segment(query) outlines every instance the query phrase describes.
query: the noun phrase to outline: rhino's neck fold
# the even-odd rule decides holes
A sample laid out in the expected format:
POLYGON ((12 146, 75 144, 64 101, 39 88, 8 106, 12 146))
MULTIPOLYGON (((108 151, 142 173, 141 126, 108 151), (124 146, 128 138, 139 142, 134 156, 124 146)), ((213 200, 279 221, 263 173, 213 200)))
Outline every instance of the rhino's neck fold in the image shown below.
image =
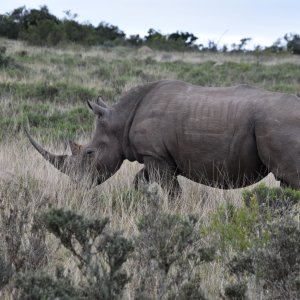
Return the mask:
POLYGON ((158 82, 154 82, 146 85, 140 86, 129 91, 114 107, 117 114, 122 125, 122 131, 120 136, 124 157, 130 161, 134 161, 138 160, 135 150, 132 146, 130 139, 130 133, 131 127, 138 110, 141 105, 144 98, 147 94, 158 82))

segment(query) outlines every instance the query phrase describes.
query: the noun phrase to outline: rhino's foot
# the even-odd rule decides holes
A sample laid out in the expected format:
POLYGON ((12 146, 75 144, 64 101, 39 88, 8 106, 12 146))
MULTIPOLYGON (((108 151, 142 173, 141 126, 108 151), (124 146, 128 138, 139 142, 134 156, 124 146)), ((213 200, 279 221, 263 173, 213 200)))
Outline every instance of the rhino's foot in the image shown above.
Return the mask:
POLYGON ((147 167, 144 167, 136 174, 133 182, 134 188, 138 190, 142 184, 149 183, 150 177, 149 179, 149 174, 146 168, 147 167))
POLYGON ((168 191, 169 198, 173 200, 181 196, 182 192, 182 190, 177 179, 176 177, 176 179, 172 181, 171 186, 170 184, 167 188, 166 186, 167 193, 168 191))

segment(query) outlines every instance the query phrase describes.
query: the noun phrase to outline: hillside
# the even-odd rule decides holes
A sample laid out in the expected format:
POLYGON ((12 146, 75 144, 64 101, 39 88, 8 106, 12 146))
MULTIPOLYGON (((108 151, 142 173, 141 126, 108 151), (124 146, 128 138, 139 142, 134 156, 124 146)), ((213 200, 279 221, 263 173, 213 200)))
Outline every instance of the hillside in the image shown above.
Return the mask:
POLYGON ((68 46, 64 48, 46 48, 29 46, 19 41, 0 39, 0 249, 0 299, 32 299, 34 290, 38 298, 47 297, 52 293, 61 299, 75 298, 82 299, 118 299, 124 286, 123 299, 195 299, 223 299, 241 299, 244 291, 249 299, 257 299, 258 295, 266 299, 295 299, 299 289, 299 203, 300 195, 297 191, 267 188, 279 186, 271 174, 264 180, 265 186, 259 186, 255 192, 240 190, 225 191, 206 187, 180 177, 184 195, 172 202, 156 185, 146 186, 143 191, 132 190, 133 175, 142 167, 137 163, 125 163, 117 174, 97 188, 88 189, 83 185, 76 185, 43 160, 25 138, 23 127, 28 126, 31 132, 42 144, 55 153, 69 152, 67 141, 72 139, 83 143, 89 139, 94 127, 94 117, 87 108, 86 101, 100 95, 110 104, 115 103, 123 92, 139 84, 162 79, 178 79, 205 86, 230 86, 244 83, 270 90, 300 95, 300 57, 288 54, 244 53, 163 52, 145 48, 68 46), (105 238, 106 248, 95 255, 95 249, 89 246, 91 241, 100 242, 92 234, 96 226, 93 221, 109 217, 105 238), (281 254, 279 262, 271 260, 278 254, 281 243, 290 245, 291 252, 281 254), (263 271, 257 267, 267 260, 264 253, 269 253, 268 263, 263 271), (101 274, 90 265, 104 266, 101 274), (279 275, 275 272, 280 264, 286 266, 279 275), (104 295, 99 290, 114 291, 104 295), (244 265, 252 263, 250 272, 244 265), (71 214, 83 215, 84 220, 71 214), (73 212, 64 215, 65 210, 73 212), (89 242, 82 237, 89 236, 89 242), (123 232, 114 235, 113 231, 123 232), (47 280, 54 284, 46 285, 47 280), (101 279, 102 285, 95 278, 101 279))

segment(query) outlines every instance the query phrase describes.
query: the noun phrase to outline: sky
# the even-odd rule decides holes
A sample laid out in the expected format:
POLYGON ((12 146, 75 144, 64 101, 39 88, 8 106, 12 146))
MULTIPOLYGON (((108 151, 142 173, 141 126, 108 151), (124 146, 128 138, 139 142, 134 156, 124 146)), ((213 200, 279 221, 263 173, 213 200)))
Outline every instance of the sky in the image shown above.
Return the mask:
POLYGON ((251 45, 271 46, 278 38, 282 38, 287 33, 300 33, 300 0, 294 0, 169 0, 86 0, 82 1, 70 0, 32 0, 28 1, 10 0, 0 0, 0 14, 10 12, 14 9, 24 5, 28 8, 39 8, 43 5, 47 6, 52 14, 60 18, 65 16, 64 11, 70 10, 74 14, 78 14, 77 21, 91 23, 96 26, 103 21, 117 26, 128 35, 139 34, 144 37, 150 28, 157 30, 164 34, 172 33, 178 31, 186 31, 192 33, 198 37, 197 43, 207 44, 208 40, 213 40, 220 46, 226 44, 230 46, 233 42, 238 44, 241 38, 252 38, 251 45))

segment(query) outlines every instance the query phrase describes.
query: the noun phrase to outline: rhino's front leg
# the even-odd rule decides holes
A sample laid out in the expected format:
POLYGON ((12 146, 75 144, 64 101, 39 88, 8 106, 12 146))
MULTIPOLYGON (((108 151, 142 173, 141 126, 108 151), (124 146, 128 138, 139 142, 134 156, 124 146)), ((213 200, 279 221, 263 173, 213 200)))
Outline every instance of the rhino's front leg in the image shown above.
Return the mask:
POLYGON ((133 182, 134 186, 135 189, 139 189, 140 185, 144 183, 148 183, 150 179, 149 178, 149 174, 146 168, 147 167, 144 167, 136 174, 133 182))
POLYGON ((144 159, 145 166, 136 175, 134 180, 134 184, 135 188, 138 188, 140 183, 156 182, 161 185, 164 190, 166 190, 169 195, 173 198, 178 197, 181 193, 181 188, 177 179, 177 174, 174 167, 170 166, 166 162, 155 159, 149 157, 149 158, 144 159))

